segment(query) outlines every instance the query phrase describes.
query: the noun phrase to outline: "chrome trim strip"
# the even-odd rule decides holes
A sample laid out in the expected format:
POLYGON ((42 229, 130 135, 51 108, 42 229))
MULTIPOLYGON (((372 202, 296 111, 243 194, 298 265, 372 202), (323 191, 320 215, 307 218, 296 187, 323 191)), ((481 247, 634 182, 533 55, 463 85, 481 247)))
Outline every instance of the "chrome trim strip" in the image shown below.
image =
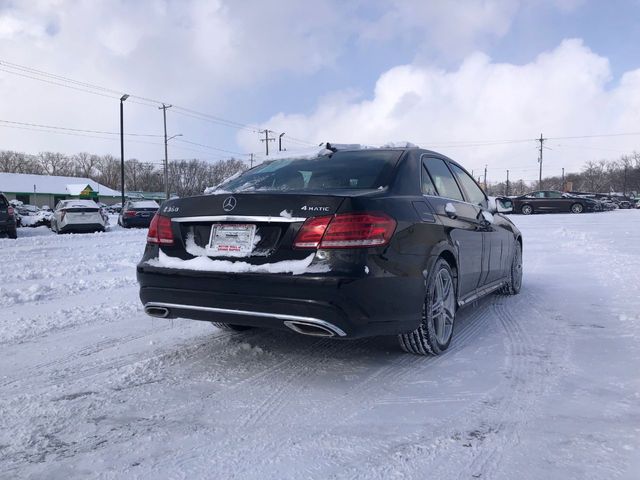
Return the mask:
POLYGON ((307 219, 304 217, 291 217, 269 216, 253 216, 249 215, 245 216, 241 215, 217 215, 215 216, 203 216, 181 217, 177 217, 170 219, 174 222, 182 223, 183 222, 218 222, 222 221, 243 222, 287 223, 303 222, 307 219))
POLYGON ((274 318, 286 321, 296 321, 307 324, 320 326, 328 329, 334 332, 339 336, 346 336, 346 333, 338 327, 326 321, 312 317, 307 317, 294 315, 260 312, 252 311, 199 306, 158 302, 149 302, 144 304, 144 308, 153 307, 182 309, 218 313, 242 315, 269 318, 274 318))
POLYGON ((458 306, 461 307, 479 299, 489 294, 503 286, 507 280, 505 279, 494 285, 487 287, 486 286, 477 290, 470 295, 466 298, 458 301, 458 306))

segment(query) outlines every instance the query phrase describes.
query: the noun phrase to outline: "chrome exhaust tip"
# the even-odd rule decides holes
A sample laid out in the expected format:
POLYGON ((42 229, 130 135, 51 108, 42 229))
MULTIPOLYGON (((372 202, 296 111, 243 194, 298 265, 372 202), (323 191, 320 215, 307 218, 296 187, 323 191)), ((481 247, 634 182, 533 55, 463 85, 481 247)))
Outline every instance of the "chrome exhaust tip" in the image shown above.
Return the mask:
POLYGON ((296 321, 285 321, 284 324, 289 328, 297 333, 304 335, 322 337, 333 337, 337 335, 344 336, 344 332, 336 327, 324 321, 322 324, 310 322, 296 321))
POLYGON ((149 316, 160 318, 164 318, 168 317, 170 313, 169 309, 163 307, 151 306, 145 306, 144 310, 146 314, 151 315, 149 316))

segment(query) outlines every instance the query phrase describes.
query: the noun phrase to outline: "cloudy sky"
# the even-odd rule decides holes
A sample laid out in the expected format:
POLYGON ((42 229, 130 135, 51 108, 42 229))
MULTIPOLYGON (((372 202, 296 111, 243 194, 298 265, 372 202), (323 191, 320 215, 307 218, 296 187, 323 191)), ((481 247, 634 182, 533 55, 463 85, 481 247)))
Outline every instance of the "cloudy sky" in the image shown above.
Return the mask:
POLYGON ((467 0, 313 0, 121 0, 0 0, 0 148, 36 153, 43 150, 119 154, 119 97, 124 92, 133 96, 124 103, 126 129, 126 157, 156 162, 163 158, 161 101, 175 106, 167 110, 168 135, 183 134, 170 142, 170 157, 216 159, 265 152, 257 130, 267 128, 284 135, 283 144, 288 150, 325 141, 372 144, 406 140, 446 154, 478 173, 488 164, 488 180, 501 180, 509 167, 513 178, 536 179, 537 136, 545 134, 545 171, 550 174, 579 169, 585 161, 617 157, 640 147, 640 121, 640 1, 556 0, 467 0))

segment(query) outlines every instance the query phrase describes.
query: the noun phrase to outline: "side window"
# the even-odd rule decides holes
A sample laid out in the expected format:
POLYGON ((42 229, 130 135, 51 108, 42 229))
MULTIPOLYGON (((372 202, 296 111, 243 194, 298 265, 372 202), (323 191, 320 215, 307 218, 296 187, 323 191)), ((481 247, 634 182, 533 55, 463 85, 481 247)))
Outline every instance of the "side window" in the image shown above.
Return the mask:
POLYGON ((423 161, 426 168, 429 173, 437 191, 440 196, 462 201, 464 201, 463 196, 451 172, 443 160, 438 158, 432 158, 426 157, 423 161))
POLYGON ((422 171, 422 193, 425 195, 432 195, 434 196, 438 194, 433 183, 427 171, 425 166, 423 164, 422 171))
POLYGON ((549 191, 545 192, 545 197, 548 198, 562 198, 562 194, 559 192, 552 191, 549 191))
POLYGON ((450 164, 451 169, 454 173, 460 182, 467 195, 469 203, 486 206, 486 197, 483 191, 471 177, 462 169, 456 165, 450 164))

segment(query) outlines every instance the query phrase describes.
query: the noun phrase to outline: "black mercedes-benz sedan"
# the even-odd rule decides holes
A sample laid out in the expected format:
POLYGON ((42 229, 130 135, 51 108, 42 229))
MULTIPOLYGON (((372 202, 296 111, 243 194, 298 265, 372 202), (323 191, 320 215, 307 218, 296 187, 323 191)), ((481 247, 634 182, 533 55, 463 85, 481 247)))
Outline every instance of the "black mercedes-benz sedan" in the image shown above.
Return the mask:
POLYGON ((596 200, 584 197, 556 191, 534 191, 518 197, 512 198, 514 212, 526 215, 534 213, 557 213, 562 212, 579 214, 585 212, 591 212, 602 211, 602 204, 596 200))
POLYGON ((282 158, 264 163, 219 186, 213 194, 165 201, 152 221, 143 257, 136 268, 144 310, 154 317, 203 319, 223 328, 238 330, 254 327, 290 329, 304 335, 349 338, 379 335, 398 335, 401 348, 415 354, 438 354, 449 348, 458 309, 491 292, 518 294, 522 279, 522 239, 519 230, 502 214, 511 211, 511 201, 488 198, 470 175, 459 164, 439 154, 418 148, 393 148, 338 150, 329 148, 309 157, 282 158))

